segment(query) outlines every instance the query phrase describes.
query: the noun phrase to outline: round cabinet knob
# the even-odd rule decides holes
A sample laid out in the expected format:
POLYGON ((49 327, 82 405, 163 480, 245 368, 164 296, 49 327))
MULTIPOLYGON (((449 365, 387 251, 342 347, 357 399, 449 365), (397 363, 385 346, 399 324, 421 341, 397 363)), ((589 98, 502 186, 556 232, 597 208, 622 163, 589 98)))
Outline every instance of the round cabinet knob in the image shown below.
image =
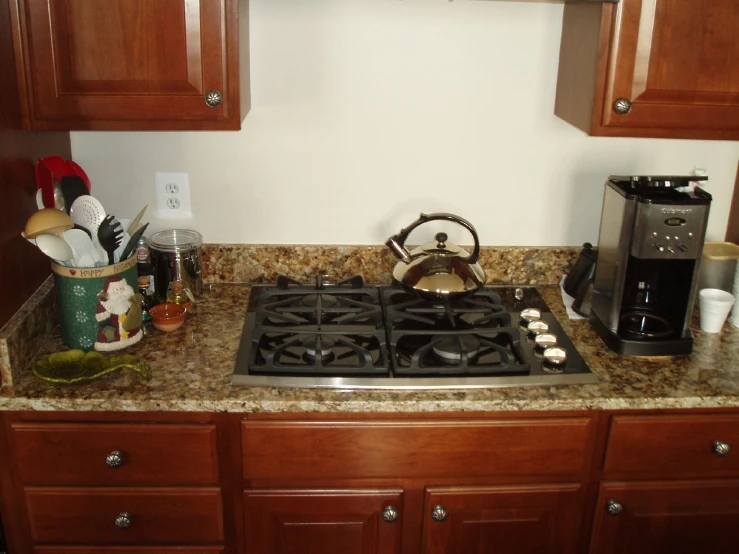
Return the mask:
POLYGON ((442 522, 448 518, 448 512, 442 505, 438 505, 433 508, 431 515, 432 519, 437 522, 442 522))
POLYGON ((121 512, 115 519, 115 524, 118 528, 123 529, 131 527, 132 523, 130 514, 126 512, 121 512))
POLYGON ((609 515, 615 516, 620 514, 623 512, 624 508, 622 504, 615 500, 608 500, 606 508, 609 515))
POLYGON ((723 457, 727 456, 731 452, 731 447, 728 443, 723 441, 718 440, 714 441, 712 449, 714 453, 718 456, 723 457))
POLYGON ((220 106, 223 100, 223 96, 221 92, 216 90, 209 90, 205 96, 205 100, 206 104, 210 107, 215 107, 220 106))
POLYGON ((389 506, 384 509, 383 514, 383 519, 385 522, 392 523, 398 520, 399 516, 398 510, 393 506, 389 506))
POLYGON ((632 104, 630 100, 625 98, 620 98, 615 101, 614 105, 614 109, 618 115, 624 115, 628 114, 631 110, 632 104))
POLYGON ((113 451, 106 456, 106 465, 112 468, 118 468, 122 466, 124 462, 124 458, 122 452, 115 450, 117 451, 113 451))

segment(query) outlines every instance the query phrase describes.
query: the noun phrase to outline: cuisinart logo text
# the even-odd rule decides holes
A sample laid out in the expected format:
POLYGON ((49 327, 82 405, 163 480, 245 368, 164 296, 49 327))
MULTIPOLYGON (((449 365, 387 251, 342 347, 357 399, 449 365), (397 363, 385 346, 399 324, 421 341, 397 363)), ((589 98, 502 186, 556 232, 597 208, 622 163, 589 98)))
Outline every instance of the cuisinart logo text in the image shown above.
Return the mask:
POLYGON ((674 208, 664 207, 660 209, 663 214, 688 214, 692 212, 694 210, 691 208, 674 208))

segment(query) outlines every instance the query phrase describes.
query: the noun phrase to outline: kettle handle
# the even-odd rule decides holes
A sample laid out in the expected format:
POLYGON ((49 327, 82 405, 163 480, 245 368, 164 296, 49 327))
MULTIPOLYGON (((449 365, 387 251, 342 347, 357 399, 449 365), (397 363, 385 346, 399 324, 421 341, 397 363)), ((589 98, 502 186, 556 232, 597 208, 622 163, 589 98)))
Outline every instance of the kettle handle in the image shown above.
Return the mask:
POLYGON ((462 259, 469 264, 473 264, 477 262, 479 255, 480 248, 479 239, 475 229, 470 222, 465 219, 450 213, 439 213, 427 214, 421 213, 418 219, 387 240, 386 244, 399 259, 406 261, 410 260, 410 254, 405 247, 405 242, 410 233, 417 227, 425 223, 436 220, 445 220, 454 222, 466 228, 472 236, 474 241, 474 247, 472 253, 468 256, 462 259))

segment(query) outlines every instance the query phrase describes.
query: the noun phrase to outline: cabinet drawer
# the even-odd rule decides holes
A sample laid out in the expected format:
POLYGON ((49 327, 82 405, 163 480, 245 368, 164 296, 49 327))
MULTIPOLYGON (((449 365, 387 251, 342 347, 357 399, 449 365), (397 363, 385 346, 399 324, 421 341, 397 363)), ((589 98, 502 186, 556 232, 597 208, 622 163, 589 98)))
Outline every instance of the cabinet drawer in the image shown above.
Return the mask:
POLYGON ((223 554, 225 550, 216 546, 208 546, 204 547, 194 546, 161 546, 157 547, 145 546, 141 547, 135 546, 39 546, 33 550, 35 554, 223 554))
POLYGON ((34 542, 66 544, 190 544, 223 542, 223 522, 221 492, 219 488, 193 488, 187 489, 165 488, 85 488, 29 487, 25 491, 32 536, 34 542), (130 526, 121 528, 117 524, 117 517, 127 513, 130 526))
POLYGON ((580 475, 587 466, 587 454, 593 427, 588 417, 568 417, 564 418, 535 419, 467 420, 463 422, 446 420, 427 420, 396 422, 385 420, 340 422, 292 421, 242 421, 242 444, 245 479, 350 478, 457 477, 493 477, 523 475, 580 475))
POLYGON ((12 437, 19 475, 24 483, 36 485, 97 485, 148 484, 164 485, 187 484, 216 484, 218 479, 216 428, 213 424, 138 424, 14 423, 12 427, 12 437))
POLYGON ((728 476, 739 475, 739 415, 679 415, 675 416, 613 416, 604 469, 609 474, 631 473, 678 474, 689 474, 717 476, 728 476), (725 443, 724 448, 729 447, 729 454, 719 455, 721 451, 717 443, 725 443))

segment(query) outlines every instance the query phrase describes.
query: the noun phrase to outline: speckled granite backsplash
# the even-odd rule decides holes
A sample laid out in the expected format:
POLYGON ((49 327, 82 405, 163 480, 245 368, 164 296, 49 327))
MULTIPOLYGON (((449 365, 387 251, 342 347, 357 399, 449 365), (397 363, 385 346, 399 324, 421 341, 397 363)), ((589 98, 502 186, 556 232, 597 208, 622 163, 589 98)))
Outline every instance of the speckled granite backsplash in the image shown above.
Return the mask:
MULTIPOLYGON (((275 282, 278 275, 283 274, 303 282, 312 282, 317 274, 327 274, 340 279, 360 274, 370 283, 391 283, 391 271, 398 261, 386 246, 262 245, 223 245, 205 244, 202 253, 204 283, 242 283, 275 282)), ((482 247, 479 262, 485 271, 489 284, 556 284, 575 262, 580 247, 545 247, 537 248, 515 247, 482 247)))
POLYGON ((50 276, 33 295, 0 331, 0 385, 7 385, 17 382, 21 370, 34 360, 43 343, 57 326, 58 322, 55 296, 53 292, 53 280, 50 276))
MULTIPOLYGON (((303 282, 313 282, 317 274, 328 274, 336 281, 358 274, 363 276, 368 283, 390 283, 392 270, 397 261, 386 246, 267 245, 228 245, 206 244, 202 248, 203 279, 206 284, 275 282, 281 273, 303 282)), ((53 281, 50 277, 37 292, 0 332, 0 385, 9 385, 18 381, 21 370, 34 360, 49 333, 57 324, 56 303, 53 291, 53 281)), ((482 247, 479 262, 485 271, 489 284, 556 284, 574 263, 580 249, 573 247, 530 248, 516 247, 482 247)))

